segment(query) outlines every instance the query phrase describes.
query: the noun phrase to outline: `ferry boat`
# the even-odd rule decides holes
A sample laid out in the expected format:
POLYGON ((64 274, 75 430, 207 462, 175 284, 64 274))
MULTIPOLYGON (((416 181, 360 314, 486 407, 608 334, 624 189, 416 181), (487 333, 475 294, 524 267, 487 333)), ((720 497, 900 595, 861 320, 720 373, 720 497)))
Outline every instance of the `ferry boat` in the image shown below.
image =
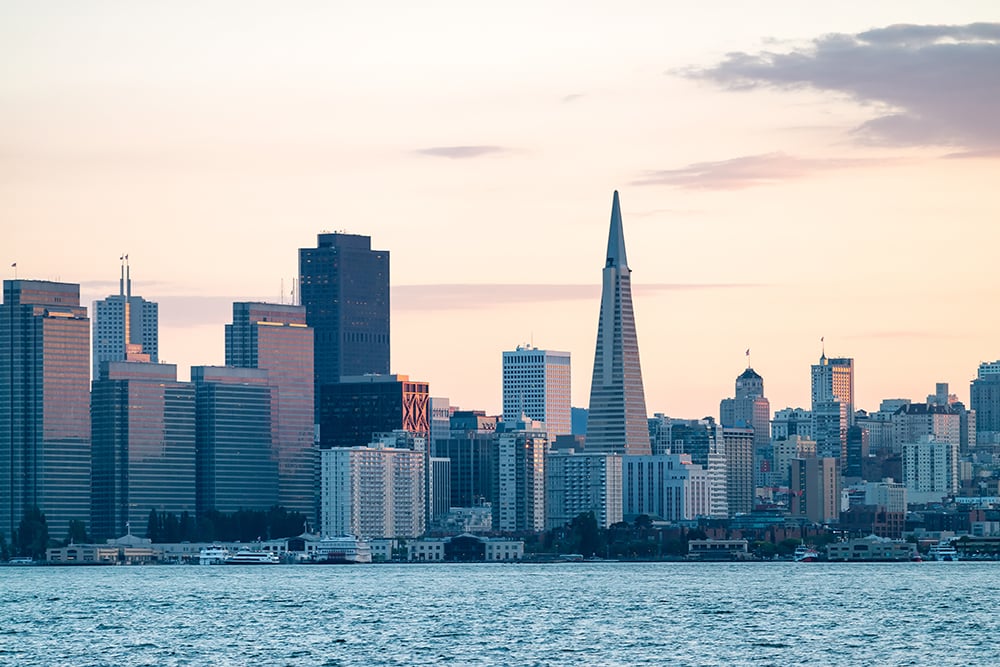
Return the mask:
POLYGON ((372 550, 369 544, 352 536, 327 537, 318 542, 311 562, 318 564, 345 564, 372 563, 372 550))
POLYGON ((279 564, 280 560, 277 554, 269 552, 242 550, 224 559, 223 564, 228 565, 266 565, 279 564))
POLYGON ((931 546, 929 550, 928 555, 936 561, 958 561, 959 557, 957 552, 953 545, 947 540, 941 540, 936 544, 931 546))
POLYGON ((813 548, 803 545, 799 545, 793 554, 793 562, 815 562, 819 560, 820 553, 813 548))
POLYGON ((230 556, 229 550, 219 545, 212 545, 214 546, 202 548, 199 553, 199 565, 218 565, 223 564, 226 559, 230 556))

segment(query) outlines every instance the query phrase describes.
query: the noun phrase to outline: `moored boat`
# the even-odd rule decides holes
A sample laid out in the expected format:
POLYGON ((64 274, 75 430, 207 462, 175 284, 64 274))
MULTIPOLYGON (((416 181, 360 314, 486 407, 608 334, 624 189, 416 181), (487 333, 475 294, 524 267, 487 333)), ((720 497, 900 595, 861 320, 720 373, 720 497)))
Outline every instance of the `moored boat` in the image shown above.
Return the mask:
POLYGON ((277 554, 269 552, 259 551, 241 550, 225 559, 222 564, 229 565, 262 565, 279 564, 280 560, 277 554))
POLYGON ((372 553, 371 546, 366 542, 349 535, 346 536, 328 537, 320 540, 317 544, 311 563, 320 564, 345 564, 372 563, 372 553))
POLYGON ((230 556, 229 550, 219 545, 212 545, 214 546, 202 548, 199 553, 199 565, 216 565, 223 564, 226 559, 230 556))
POLYGON ((936 561, 946 561, 951 562, 960 560, 957 551, 950 541, 946 540, 942 540, 929 548, 928 555, 936 561))
POLYGON ((815 562, 819 560, 819 552, 812 548, 805 545, 799 545, 793 554, 793 562, 815 562))

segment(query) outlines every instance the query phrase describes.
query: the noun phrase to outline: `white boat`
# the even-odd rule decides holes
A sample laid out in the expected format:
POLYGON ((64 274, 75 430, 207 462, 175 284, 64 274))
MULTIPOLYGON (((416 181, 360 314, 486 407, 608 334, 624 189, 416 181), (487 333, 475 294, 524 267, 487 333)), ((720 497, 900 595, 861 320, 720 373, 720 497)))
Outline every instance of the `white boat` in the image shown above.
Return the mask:
POLYGON ((229 550, 219 545, 212 545, 214 546, 202 548, 199 553, 199 565, 216 565, 223 564, 226 559, 230 556, 229 550))
POLYGON ((280 560, 277 554, 269 552, 259 551, 241 550, 225 559, 222 564, 229 565, 262 565, 279 564, 280 560))
POLYGON ((324 538, 317 543, 312 562, 317 563, 344 564, 372 563, 372 550, 368 543, 348 535, 349 536, 330 537, 324 538))
POLYGON ((793 554, 793 562, 815 562, 819 560, 819 552, 812 548, 804 545, 799 545, 793 554))
POLYGON ((949 540, 941 540, 936 544, 931 546, 929 550, 928 555, 936 561, 959 561, 958 553, 949 540))

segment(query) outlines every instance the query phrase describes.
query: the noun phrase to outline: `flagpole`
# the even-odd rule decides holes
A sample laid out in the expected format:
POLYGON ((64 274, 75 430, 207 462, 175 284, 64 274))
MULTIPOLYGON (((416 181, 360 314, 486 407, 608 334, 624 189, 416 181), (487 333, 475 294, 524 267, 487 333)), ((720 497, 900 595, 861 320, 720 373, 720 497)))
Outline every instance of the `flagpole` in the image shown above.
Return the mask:
POLYGON ((14 270, 14 280, 17 280, 17 262, 15 262, 11 264, 11 268, 15 269, 14 270))

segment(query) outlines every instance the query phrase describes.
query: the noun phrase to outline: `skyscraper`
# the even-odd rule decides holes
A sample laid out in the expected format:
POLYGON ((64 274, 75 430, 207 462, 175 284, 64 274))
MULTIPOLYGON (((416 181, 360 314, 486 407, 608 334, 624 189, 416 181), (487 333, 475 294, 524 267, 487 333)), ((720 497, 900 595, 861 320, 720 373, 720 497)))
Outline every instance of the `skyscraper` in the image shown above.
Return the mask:
POLYGON ((341 377, 374 373, 387 375, 390 371, 390 336, 389 251, 371 250, 371 237, 341 233, 323 233, 318 235, 317 248, 299 249, 300 287, 300 302, 306 309, 307 324, 315 330, 315 361, 316 395, 318 400, 320 385, 339 382, 341 377))
POLYGON ((158 304, 132 294, 130 271, 127 254, 122 259, 119 294, 94 302, 92 380, 99 379, 100 363, 104 361, 125 361, 131 357, 139 361, 158 362, 158 304), (148 355, 143 357, 135 355, 148 355))
POLYGON ((226 366, 266 370, 272 393, 271 411, 272 447, 278 467, 278 502, 288 510, 302 513, 314 521, 317 502, 315 483, 319 462, 314 446, 315 439, 313 381, 313 330, 306 325, 306 311, 302 306, 262 303, 239 302, 233 304, 233 323, 226 325, 226 366))
POLYGON ((545 527, 545 454, 548 448, 548 440, 540 422, 519 420, 511 423, 500 423, 497 442, 496 463, 494 470, 493 529, 500 531, 542 531, 545 527))
POLYGON ((93 382, 91 411, 93 448, 92 517, 92 535, 99 540, 125 535, 131 526, 135 531, 144 526, 151 511, 194 514, 196 509, 195 406, 195 391, 192 383, 176 381, 176 365, 118 361, 106 361, 102 363, 100 377, 93 382))
POLYGON ((636 455, 647 455, 651 453, 642 377, 632 303, 629 268, 627 262, 618 191, 613 198, 608 244, 602 279, 602 295, 587 425, 586 451, 591 452, 603 452, 636 455))
POLYGON ((976 421, 977 439, 983 443, 991 443, 1000 442, 1000 360, 992 362, 982 362, 978 368, 977 377, 970 384, 971 408, 976 414, 976 421))
POLYGON ((90 373, 90 324, 86 309, 79 304, 79 284, 26 280, 4 280, 3 285, 3 303, 0 309, 0 530, 9 540, 28 508, 37 507, 46 515, 50 536, 63 539, 72 520, 88 523, 90 516, 90 477, 91 469, 89 395, 90 373))
POLYGON ((818 364, 811 366, 811 391, 813 427, 813 436, 817 443, 819 457, 838 457, 842 471, 846 464, 848 428, 854 423, 854 361, 850 358, 827 358, 824 350, 818 364))
POLYGON ((368 375, 364 376, 345 376, 341 383, 322 385, 320 403, 320 448, 363 446, 371 441, 375 434, 402 430, 428 437, 430 432, 429 383, 410 380, 408 375, 368 375))
POLYGON ((544 422, 550 442, 557 436, 571 434, 571 386, 570 353, 538 349, 531 345, 518 345, 515 351, 503 351, 503 421, 513 423, 525 415, 530 419, 544 422))

